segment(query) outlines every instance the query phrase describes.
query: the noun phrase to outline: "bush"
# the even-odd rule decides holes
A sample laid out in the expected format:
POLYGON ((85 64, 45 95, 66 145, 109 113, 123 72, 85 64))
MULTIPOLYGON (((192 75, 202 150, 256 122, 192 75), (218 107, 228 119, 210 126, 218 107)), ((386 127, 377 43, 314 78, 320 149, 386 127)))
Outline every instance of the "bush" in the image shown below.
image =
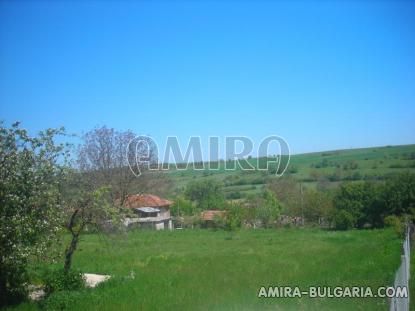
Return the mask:
POLYGON ((405 165, 398 163, 393 164, 389 165, 389 168, 405 168, 405 165))
POLYGON ((40 307, 45 310, 66 310, 70 308, 74 303, 76 300, 77 302, 82 294, 82 293, 78 291, 74 291, 62 290, 64 291, 59 291, 52 294, 40 303, 40 307))
POLYGON ((398 235, 398 236, 403 237, 404 237, 405 233, 405 222, 403 218, 395 215, 390 215, 384 218, 384 220, 385 226, 392 227, 398 235))
POLYGON ((267 182, 267 178, 263 177, 259 177, 254 179, 251 181, 251 184, 255 185, 264 184, 267 182))
POLYGON ((7 265, 2 265, 0 271, 0 278, 8 281, 5 289, 0 288, 0 310, 3 305, 18 303, 23 300, 27 295, 27 289, 24 285, 28 278, 27 275, 26 270, 19 262, 15 263, 12 262, 7 265))
POLYGON ((232 191, 234 192, 229 192, 231 193, 227 194, 227 199, 233 200, 242 198, 243 197, 240 191, 232 191))
POLYGON ((193 205, 191 201, 187 200, 183 197, 182 196, 178 196, 172 205, 170 209, 173 216, 176 216, 193 215, 196 213, 196 209, 194 205, 193 205))
POLYGON ((289 173, 293 174, 298 173, 298 168, 295 166, 291 166, 288 171, 289 173))
POLYGON ((213 219, 213 223, 215 224, 215 227, 223 229, 226 228, 226 218, 222 216, 216 215, 215 215, 213 219))
POLYGON ((47 274, 44 281, 45 283, 45 293, 48 295, 56 291, 77 290, 81 289, 85 287, 85 281, 82 275, 79 271, 74 271, 70 270, 65 272, 63 269, 59 269, 47 274))
POLYGON ((345 230, 352 229, 356 224, 356 218, 350 213, 344 210, 339 210, 335 212, 333 219, 333 221, 335 229, 340 230, 345 230))
POLYGON ((338 171, 337 171, 333 172, 334 173, 328 175, 327 178, 330 182, 333 182, 340 181, 342 177, 341 178, 341 173, 338 171))

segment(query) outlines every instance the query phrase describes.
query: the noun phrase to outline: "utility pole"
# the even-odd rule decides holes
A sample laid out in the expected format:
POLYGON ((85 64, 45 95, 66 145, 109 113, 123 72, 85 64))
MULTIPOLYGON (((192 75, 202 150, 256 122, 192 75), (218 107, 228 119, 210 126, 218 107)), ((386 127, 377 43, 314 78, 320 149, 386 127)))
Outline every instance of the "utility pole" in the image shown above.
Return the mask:
POLYGON ((301 207, 301 222, 304 227, 304 213, 303 198, 303 191, 302 182, 300 182, 300 191, 301 207))

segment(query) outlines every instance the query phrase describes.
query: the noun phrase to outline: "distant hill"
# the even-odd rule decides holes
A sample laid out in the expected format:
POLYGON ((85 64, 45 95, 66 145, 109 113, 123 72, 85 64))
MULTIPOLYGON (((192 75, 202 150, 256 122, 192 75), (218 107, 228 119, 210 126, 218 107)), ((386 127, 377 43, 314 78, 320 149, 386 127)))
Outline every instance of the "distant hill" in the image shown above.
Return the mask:
MULTIPOLYGON (((284 176, 291 176, 296 179, 303 182, 305 187, 315 187, 317 183, 325 183, 328 187, 332 187, 345 180, 360 180, 371 179, 382 180, 395 173, 405 171, 415 172, 415 144, 410 145, 392 146, 327 151, 293 155, 284 176)), ((191 181, 209 178, 213 178, 223 181, 228 198, 236 198, 243 197, 250 193, 258 192, 267 182, 275 178, 275 169, 270 172, 258 171, 243 171, 239 169, 235 171, 225 171, 223 162, 219 162, 219 169, 214 171, 189 169, 185 170, 170 170, 165 173, 173 180, 174 192, 178 191, 191 181)), ((257 159, 251 158, 249 162, 256 167, 257 159)))

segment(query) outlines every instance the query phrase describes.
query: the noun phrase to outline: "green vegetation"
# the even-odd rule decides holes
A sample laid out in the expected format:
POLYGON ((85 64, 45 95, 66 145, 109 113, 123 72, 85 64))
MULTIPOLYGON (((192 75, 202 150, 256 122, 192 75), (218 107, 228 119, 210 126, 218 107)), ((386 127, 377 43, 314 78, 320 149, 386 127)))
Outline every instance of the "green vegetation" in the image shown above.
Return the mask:
MULTIPOLYGON (((377 287, 391 284, 395 271, 400 263, 401 241, 393 231, 388 229, 333 232, 314 229, 280 229, 276 230, 243 230, 236 232, 201 230, 184 230, 156 232, 152 231, 131 231, 127 234, 110 236, 106 240, 96 234, 87 235, 80 243, 79 250, 74 256, 74 268, 88 273, 111 274, 113 279, 93 289, 68 292, 56 292, 42 304, 48 306, 67 305, 69 310, 256 310, 275 310, 279 307, 285 310, 388 310, 388 299, 371 298, 359 299, 301 299, 257 298, 259 286, 277 286, 288 285, 305 287, 314 285, 329 286, 341 286, 352 285, 377 287)), ((22 304, 16 310, 37 310, 35 304, 22 304)), ((35 272, 40 270, 33 266, 31 271, 35 272)))
MULTIPOLYGON (((142 174, 136 179, 127 165, 138 154, 154 159, 154 147, 149 155, 139 141, 134 145, 129 144, 132 132, 120 132, 104 127, 95 129, 85 134, 77 156, 78 167, 71 166, 65 159, 70 156, 65 147, 54 143, 56 135, 64 133, 60 130, 47 130, 32 138, 16 124, 9 128, 0 127, 0 290, 0 305, 11 305, 25 301, 29 284, 42 285, 48 295, 40 303, 21 303, 17 309, 30 308, 83 310, 88 309, 216 309, 272 309, 280 307, 287 309, 376 309, 386 307, 386 299, 257 299, 260 286, 294 285, 302 286, 389 285, 399 260, 400 238, 407 223, 414 220, 415 212, 414 146, 376 148, 354 151, 338 151, 295 156, 286 176, 276 179, 275 172, 281 169, 273 165, 269 171, 224 171, 224 162, 219 162, 219 171, 191 171, 155 172, 142 167, 134 168, 142 174), (189 230, 166 232, 124 231, 123 219, 132 215, 125 204, 129 194, 149 191, 156 194, 169 193, 174 202, 170 211, 181 228, 213 228, 218 231, 189 230), (81 272, 112 274, 112 280, 93 290, 84 288, 81 272), (310 228, 314 226, 339 230, 392 227, 387 229, 340 232, 310 228), (112 237, 103 240, 100 234, 112 232, 112 237), (303 227, 297 230, 281 229, 292 226, 303 227), (207 210, 221 210, 205 213, 201 218, 200 213, 207 210), (376 170, 375 174, 369 175, 366 170, 376 170), (60 233, 65 228, 67 235, 60 233)), ((269 158, 260 158, 259 166, 264 166, 269 158)), ((253 165, 257 160, 248 158, 253 165)))
MULTIPOLYGON (((339 182, 344 181, 369 180, 383 180, 394 174, 405 171, 410 172, 415 172, 415 145, 406 145, 402 146, 391 146, 355 149, 341 150, 292 155, 285 176, 290 176, 303 183, 306 188, 327 188, 336 187, 339 182)), ((171 178, 174 187, 168 195, 173 195, 183 188, 191 181, 203 179, 214 179, 223 182, 225 195, 229 198, 245 197, 253 193, 258 193, 265 184, 275 179, 274 172, 254 171, 243 171, 239 168, 235 171, 225 171, 225 161, 218 163, 219 169, 215 171, 201 171, 190 168, 186 170, 171 170, 166 172, 167 176, 171 178)), ((252 165, 257 166, 257 158, 247 159, 252 165)), ((259 162, 266 161, 262 157, 259 162)))
POLYGON ((368 181, 364 182, 348 183, 342 185, 336 191, 333 199, 334 209, 334 227, 340 229, 349 229, 354 227, 361 228, 365 226, 377 227, 381 227, 385 225, 385 219, 391 215, 405 219, 412 220, 415 215, 415 174, 403 173, 392 177, 384 183, 368 181))
POLYGON ((355 228, 377 228, 385 226, 385 219, 393 215, 397 219, 389 219, 388 225, 396 227, 398 222, 403 225, 415 217, 415 174, 404 172, 390 177, 387 181, 366 181, 344 182, 334 189, 321 189, 317 190, 312 188, 304 189, 301 183, 291 177, 284 177, 269 182, 260 193, 252 194, 240 200, 226 201, 223 195, 223 184, 213 179, 189 182, 185 189, 184 194, 187 200, 181 197, 174 203, 172 213, 180 219, 186 216, 193 216, 192 228, 199 223, 198 215, 205 210, 223 210, 228 211, 222 219, 218 220, 218 226, 230 229, 245 227, 278 227, 285 224, 290 224, 298 226, 319 226, 344 230, 355 228), (180 214, 180 205, 182 205, 182 211, 180 214))
POLYGON ((222 185, 218 182, 214 180, 203 180, 201 181, 189 183, 185 190, 185 196, 190 200, 195 202, 199 210, 203 210, 218 209, 225 203, 225 198, 222 191, 222 185))
POLYGON ((63 134, 63 130, 49 130, 42 132, 36 137, 32 137, 16 123, 6 129, 0 121, 0 305, 15 303, 26 296, 26 289, 24 284, 27 280, 26 271, 27 260, 32 256, 45 257, 53 257, 51 248, 56 240, 62 219, 61 217, 60 190, 64 168, 58 163, 63 162, 66 154, 64 145, 54 144, 55 135, 63 134))

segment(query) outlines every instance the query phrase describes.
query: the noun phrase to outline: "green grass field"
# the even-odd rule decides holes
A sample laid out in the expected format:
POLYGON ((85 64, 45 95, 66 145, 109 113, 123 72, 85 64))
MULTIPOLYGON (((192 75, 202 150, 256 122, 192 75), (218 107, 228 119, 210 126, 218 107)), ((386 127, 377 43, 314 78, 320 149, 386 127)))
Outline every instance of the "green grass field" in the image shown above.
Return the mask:
MULTIPOLYGON (((392 283, 393 275, 400 262, 401 240, 390 230, 367 230, 340 232, 325 231, 316 229, 281 229, 277 230, 243 230, 235 233, 218 230, 135 231, 106 238, 93 234, 85 236, 74 259, 74 266, 83 272, 113 275, 113 279, 97 288, 71 293, 70 310, 388 310, 387 299, 374 298, 356 299, 267 298, 257 299, 259 286, 281 286, 290 285, 305 288, 309 286, 384 286, 392 283)), ((37 310, 36 304, 27 303, 18 306, 16 310, 37 310)), ((38 271, 33 267, 32 273, 38 271)))
MULTIPOLYGON (((415 145, 405 145, 401 146, 390 146, 343 150, 325 151, 320 152, 292 155, 288 168, 284 176, 291 176, 303 182, 305 187, 315 187, 316 181, 316 176, 327 180, 331 186, 336 186, 340 181, 345 180, 382 179, 392 174, 407 171, 415 172, 415 145)), ((211 178, 223 181, 225 185, 225 194, 229 194, 236 191, 240 192, 243 196, 254 193, 258 193, 262 188, 265 183, 276 177, 272 174, 258 171, 250 172, 239 169, 232 171, 225 170, 223 161, 219 165, 219 170, 214 171, 202 170, 195 170, 190 167, 186 170, 178 170, 172 169, 166 172, 173 182, 174 187, 167 193, 161 193, 172 198, 184 187, 191 181, 211 178)), ((248 161, 256 167, 257 159, 253 158, 248 161)))

